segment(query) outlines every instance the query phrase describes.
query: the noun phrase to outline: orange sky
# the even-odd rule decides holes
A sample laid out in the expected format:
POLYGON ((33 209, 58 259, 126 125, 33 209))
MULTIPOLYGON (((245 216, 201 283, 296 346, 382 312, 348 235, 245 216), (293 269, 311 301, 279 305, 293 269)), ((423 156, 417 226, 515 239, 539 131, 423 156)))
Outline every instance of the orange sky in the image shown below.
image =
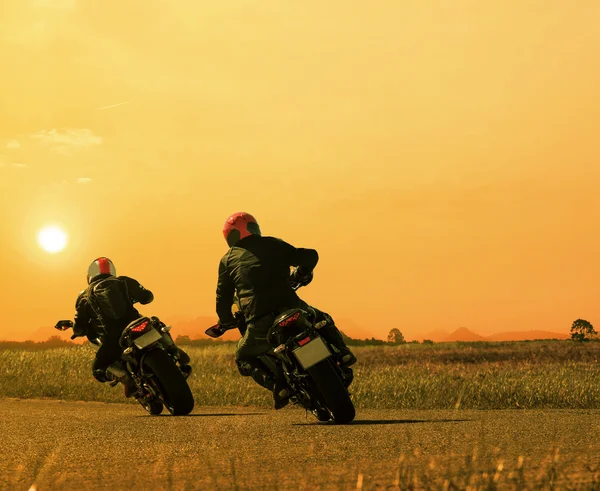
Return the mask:
POLYGON ((95 2, 79 0, 4 0, 0 5, 0 289, 3 316, 0 337, 22 339, 40 327, 72 316, 76 294, 84 288, 87 263, 101 254, 113 258, 119 273, 134 276, 155 292, 155 304, 142 312, 165 316, 212 315, 217 266, 226 246, 220 231, 225 217, 241 209, 256 215, 264 232, 319 251, 321 259, 313 282, 301 296, 340 319, 347 318, 381 338, 394 326, 411 338, 429 330, 467 327, 482 334, 511 330, 540 329, 566 331, 578 316, 600 324, 597 282, 600 275, 600 186, 599 2, 552 0, 378 2, 246 0, 216 2, 139 0, 95 2), (59 255, 44 254, 35 242, 36 230, 50 222, 63 224, 72 238, 69 248, 59 255))

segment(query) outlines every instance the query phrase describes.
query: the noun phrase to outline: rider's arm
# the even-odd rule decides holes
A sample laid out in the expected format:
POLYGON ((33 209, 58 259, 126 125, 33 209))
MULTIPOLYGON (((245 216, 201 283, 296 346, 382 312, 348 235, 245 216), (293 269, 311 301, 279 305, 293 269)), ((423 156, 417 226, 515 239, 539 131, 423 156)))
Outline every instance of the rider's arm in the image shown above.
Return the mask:
POLYGON ((319 259, 318 253, 315 249, 301 248, 297 248, 286 242, 280 239, 276 239, 278 242, 282 257, 286 263, 290 266, 298 267, 301 274, 307 274, 313 271, 317 264, 319 259))
POLYGON ((119 278, 125 281, 129 295, 133 302, 138 302, 143 305, 147 304, 153 301, 154 297, 153 293, 149 290, 145 288, 136 280, 132 278, 124 276, 120 276, 119 278))
POLYGON ((85 335, 90 325, 91 319, 88 312, 87 303, 86 299, 83 292, 81 292, 78 297, 76 303, 76 313, 74 319, 73 331, 77 336, 81 336, 85 335))
POLYGON ((219 265, 217 289, 216 290, 216 311, 219 319, 219 323, 224 325, 233 323, 235 320, 231 311, 232 307, 235 290, 235 286, 227 269, 225 262, 222 260, 219 265))

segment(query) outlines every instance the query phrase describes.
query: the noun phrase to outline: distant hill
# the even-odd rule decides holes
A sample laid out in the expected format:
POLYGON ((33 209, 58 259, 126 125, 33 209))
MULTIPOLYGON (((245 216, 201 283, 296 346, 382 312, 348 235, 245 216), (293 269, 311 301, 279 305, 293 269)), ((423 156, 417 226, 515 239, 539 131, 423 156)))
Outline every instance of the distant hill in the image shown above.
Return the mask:
POLYGON ((542 330, 514 331, 501 332, 486 336, 481 335, 465 327, 462 327, 452 332, 448 332, 440 329, 428 332, 422 336, 417 337, 417 340, 429 339, 435 342, 451 342, 460 341, 464 342, 475 341, 515 341, 545 339, 570 339, 569 333, 560 333, 542 330))
POLYGON ((487 339, 483 336, 477 334, 470 330, 465 327, 461 327, 451 333, 442 340, 446 342, 465 341, 486 341, 487 339))
MULTIPOLYGON (((209 337, 204 333, 207 328, 217 323, 217 316, 200 316, 193 319, 186 319, 178 316, 176 317, 166 317, 162 320, 166 323, 172 326, 172 334, 174 338, 180 335, 188 336, 192 339, 204 339, 209 337)), ((341 317, 339 320, 335 318, 337 327, 341 330, 348 336, 354 339, 364 339, 373 337, 373 334, 362 328, 352 321, 341 317)), ((239 330, 232 330, 225 333, 220 339, 227 340, 236 340, 240 338, 239 330)))

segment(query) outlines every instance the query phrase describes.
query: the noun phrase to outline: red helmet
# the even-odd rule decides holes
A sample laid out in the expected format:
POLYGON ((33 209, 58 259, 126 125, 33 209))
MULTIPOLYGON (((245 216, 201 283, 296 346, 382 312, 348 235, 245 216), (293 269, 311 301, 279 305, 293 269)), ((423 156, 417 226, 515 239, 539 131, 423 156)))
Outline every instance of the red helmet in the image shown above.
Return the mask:
POLYGON ((112 276, 116 276, 116 269, 114 265, 111 260, 105 257, 99 257, 92 262, 88 268, 87 279, 89 285, 92 282, 94 278, 98 276, 107 274, 112 276))
POLYGON ((223 234, 229 246, 232 247, 240 240, 251 235, 261 235, 261 232, 258 223, 254 217, 248 213, 244 212, 237 212, 226 219, 223 229, 223 234))

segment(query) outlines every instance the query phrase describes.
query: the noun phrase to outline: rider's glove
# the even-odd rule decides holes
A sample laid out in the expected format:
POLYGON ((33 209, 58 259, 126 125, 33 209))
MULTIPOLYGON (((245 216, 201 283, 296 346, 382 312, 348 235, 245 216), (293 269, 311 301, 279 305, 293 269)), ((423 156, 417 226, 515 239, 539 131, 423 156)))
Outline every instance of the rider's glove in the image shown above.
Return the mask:
POLYGON ((305 271, 300 267, 297 268, 295 268, 291 274, 290 280, 293 287, 299 287, 308 285, 312 281, 313 277, 313 271, 305 271))
POLYGON ((76 325, 73 328, 73 337, 82 337, 86 335, 86 329, 83 327, 76 325))

